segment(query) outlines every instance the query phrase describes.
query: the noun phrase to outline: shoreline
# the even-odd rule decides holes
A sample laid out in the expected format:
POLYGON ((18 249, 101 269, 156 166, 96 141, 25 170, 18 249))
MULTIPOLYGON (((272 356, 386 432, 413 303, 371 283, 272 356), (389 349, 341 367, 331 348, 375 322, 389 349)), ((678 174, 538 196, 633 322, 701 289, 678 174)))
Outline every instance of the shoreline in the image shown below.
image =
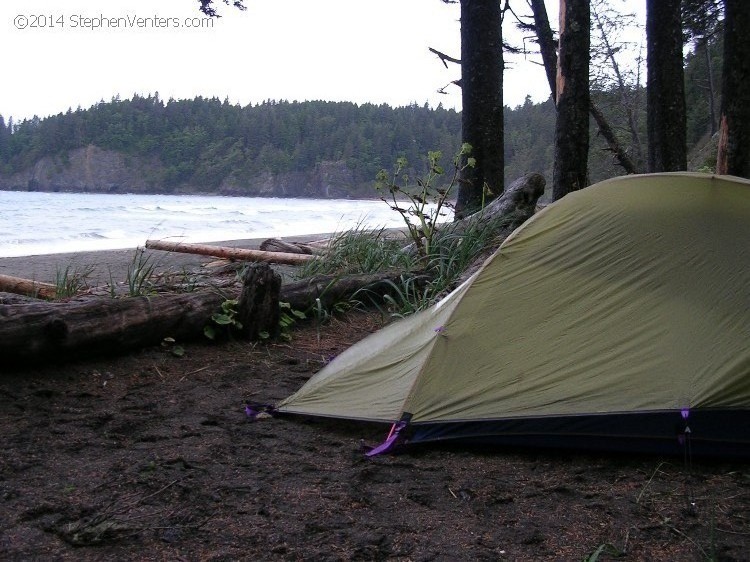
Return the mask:
MULTIPOLYGON (((138 247, 124 249, 96 250, 11 257, 0 257, 0 274, 43 283, 55 283, 58 273, 62 274, 67 270, 69 274, 81 273, 92 269, 86 277, 88 284, 93 287, 108 285, 111 279, 118 283, 126 279, 128 268, 134 261, 138 247)), ((157 272, 168 270, 187 270, 199 268, 207 263, 221 259, 209 256, 149 249, 143 248, 145 260, 146 256, 157 272)), ((220 241, 205 243, 212 246, 222 246, 245 249, 258 249, 261 243, 269 238, 220 241)), ((284 241, 297 242, 317 240, 330 237, 330 233, 285 237, 284 241)))

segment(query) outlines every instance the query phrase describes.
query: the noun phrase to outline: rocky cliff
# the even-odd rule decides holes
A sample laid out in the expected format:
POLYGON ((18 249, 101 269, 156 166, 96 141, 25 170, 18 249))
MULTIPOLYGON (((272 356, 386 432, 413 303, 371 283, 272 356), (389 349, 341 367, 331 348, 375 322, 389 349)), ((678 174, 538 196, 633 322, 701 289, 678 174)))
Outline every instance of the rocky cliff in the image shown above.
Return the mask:
POLYGON ((9 176, 0 176, 0 189, 9 190, 116 193, 121 192, 148 192, 156 188, 148 180, 160 166, 156 161, 148 162, 140 158, 133 158, 119 152, 104 150, 92 145, 84 148, 74 150, 62 156, 44 157, 38 161, 30 168, 9 176))
POLYGON ((375 192, 370 183, 356 182, 354 173, 342 162, 321 162, 310 171, 275 174, 268 172, 247 180, 240 181, 230 176, 222 182, 218 189, 208 189, 199 185, 184 184, 166 189, 158 183, 164 171, 159 159, 148 159, 92 146, 74 150, 63 156, 45 157, 36 162, 31 168, 9 176, 0 176, 0 190, 111 193, 213 193, 225 195, 273 197, 342 198, 373 197, 375 192))

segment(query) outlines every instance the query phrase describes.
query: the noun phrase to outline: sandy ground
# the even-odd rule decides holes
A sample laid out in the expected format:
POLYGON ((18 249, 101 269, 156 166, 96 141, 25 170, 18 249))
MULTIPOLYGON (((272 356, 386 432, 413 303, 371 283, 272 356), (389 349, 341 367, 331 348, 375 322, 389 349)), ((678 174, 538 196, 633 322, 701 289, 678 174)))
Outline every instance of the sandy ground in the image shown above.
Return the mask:
MULTIPOLYGON (((49 254, 18 257, 0 257, 0 274, 46 283, 55 283, 58 274, 63 275, 66 271, 71 275, 77 273, 86 273, 86 280, 90 286, 100 286, 109 284, 112 280, 123 283, 127 275, 128 268, 136 259, 147 260, 155 266, 155 273, 168 270, 179 272, 183 270, 193 270, 212 262, 215 258, 200 255, 143 249, 143 257, 136 256, 137 248, 110 250, 49 254)), ((265 239, 244 239, 240 240, 223 241, 206 243, 208 245, 247 249, 257 249, 265 239)), ((283 239, 287 241, 304 241, 325 239, 329 234, 320 234, 283 239)))

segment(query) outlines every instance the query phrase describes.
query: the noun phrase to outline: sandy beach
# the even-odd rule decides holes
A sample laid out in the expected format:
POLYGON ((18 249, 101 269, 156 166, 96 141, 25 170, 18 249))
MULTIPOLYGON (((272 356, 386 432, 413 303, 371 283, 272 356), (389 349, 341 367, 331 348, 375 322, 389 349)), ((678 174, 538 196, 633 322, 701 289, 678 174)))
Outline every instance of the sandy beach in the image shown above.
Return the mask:
MULTIPOLYGON (((55 283, 58 273, 62 274, 67 270, 69 275, 86 272, 86 279, 89 286, 103 286, 109 284, 111 280, 122 283, 126 278, 128 268, 136 257, 137 248, 49 254, 45 254, 17 257, 0 257, 0 274, 22 278, 44 283, 55 283)), ((191 271, 215 260, 209 256, 144 249, 143 259, 149 258, 149 264, 154 265, 156 274, 169 270, 173 272, 191 271)), ((205 243, 209 245, 256 250, 265 239, 245 239, 205 243)), ((323 239, 331 235, 325 234, 283 238, 287 241, 306 241, 323 239)))

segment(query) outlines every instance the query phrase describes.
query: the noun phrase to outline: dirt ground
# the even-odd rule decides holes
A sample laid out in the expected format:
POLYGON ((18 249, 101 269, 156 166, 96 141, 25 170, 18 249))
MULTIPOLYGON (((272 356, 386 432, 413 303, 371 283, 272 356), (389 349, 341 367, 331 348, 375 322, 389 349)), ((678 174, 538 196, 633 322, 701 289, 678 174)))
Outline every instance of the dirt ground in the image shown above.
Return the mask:
POLYGON ((295 330, 291 344, 189 343, 182 358, 158 347, 111 359, 101 359, 0 373, 0 560, 163 560, 178 561, 239 560, 676 560, 750 560, 750 464, 586 453, 429 447, 370 459, 363 457, 361 443, 376 444, 384 438, 388 428, 341 421, 287 417, 250 422, 243 409, 246 401, 274 403, 292 393, 328 359, 382 324, 380 314, 350 312, 322 326, 311 323, 295 330))
MULTIPOLYGON (((627 456, 595 453, 426 447, 367 459, 362 446, 382 443, 389 427, 332 420, 288 417, 251 421, 244 412, 247 401, 274 404, 295 391, 329 359, 385 323, 380 313, 351 311, 321 325, 311 321, 294 329, 290 343, 188 342, 182 358, 159 346, 118 356, 10 371, 0 362, 0 560, 157 560, 161 561, 268 560, 402 560, 407 561, 546 560, 750 560, 750 463, 627 456)), ((62 264, 97 264, 99 270, 122 277, 133 252, 0 259, 0 271, 49 282, 62 264)), ((164 267, 194 267, 201 261, 169 254, 164 267)))

